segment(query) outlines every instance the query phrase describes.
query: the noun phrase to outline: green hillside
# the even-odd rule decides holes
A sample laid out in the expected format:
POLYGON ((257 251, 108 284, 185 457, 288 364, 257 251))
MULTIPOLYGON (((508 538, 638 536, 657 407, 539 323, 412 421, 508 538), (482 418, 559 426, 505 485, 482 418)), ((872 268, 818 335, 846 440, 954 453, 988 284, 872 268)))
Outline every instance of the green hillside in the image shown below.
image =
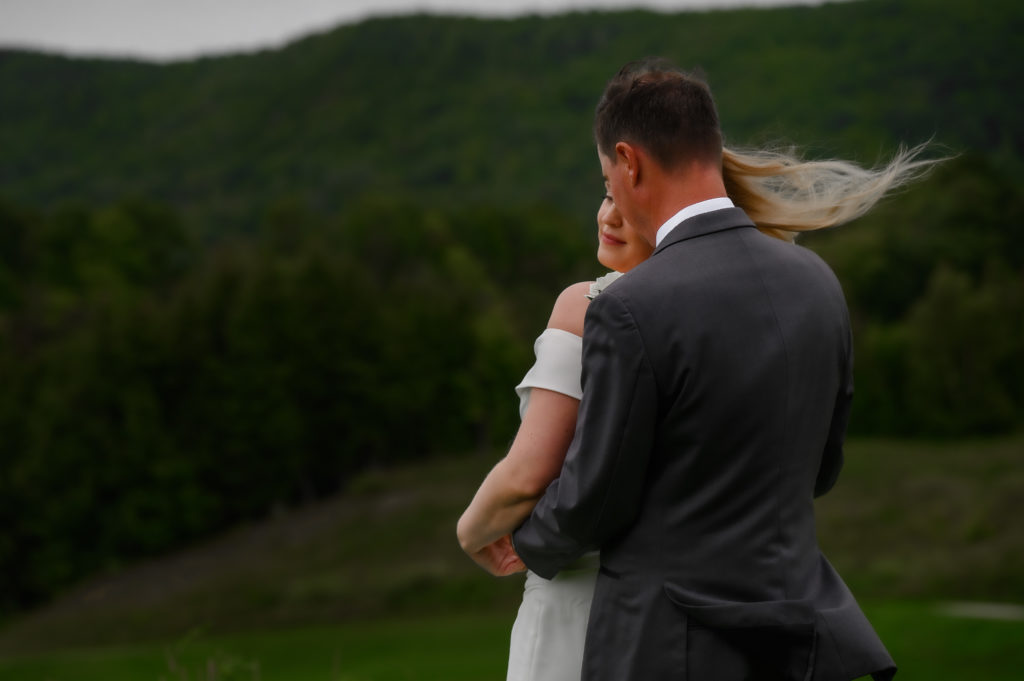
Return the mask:
POLYGON ((593 105, 607 78, 626 60, 654 53, 705 71, 718 98, 729 143, 799 142, 812 157, 838 155, 870 164, 888 157, 901 144, 934 139, 935 154, 956 156, 859 222, 804 239, 834 267, 846 290, 854 323, 857 391, 850 431, 861 436, 944 438, 1005 437, 1024 429, 1024 125, 1020 118, 1024 9, 1009 0, 974 6, 955 0, 858 0, 815 7, 668 14, 625 12, 491 20, 417 16, 366 21, 305 39, 279 50, 161 65, 0 51, 0 527, 0 617, 36 608, 89 575, 107 573, 266 517, 333 498, 361 474, 446 454, 496 451, 508 444, 517 426, 513 387, 530 364, 533 341, 562 287, 596 275, 592 226, 602 185, 589 130, 593 105))
MULTIPOLYGON (((493 579, 460 552, 454 533, 455 523, 494 457, 450 458, 364 474, 343 495, 313 506, 245 525, 202 544, 90 580, 43 609, 0 629, 0 655, 89 644, 119 644, 147 640, 175 640, 191 631, 216 633, 370 621, 399 617, 415 618, 477 612, 498 613, 510 623, 521 595, 522 578, 493 579)), ((824 551, 860 599, 870 602, 1024 601, 1024 536, 1016 526, 1024 485, 1024 441, 1021 437, 943 445, 881 440, 856 440, 847 446, 847 465, 835 489, 817 502, 820 541, 824 551)))
POLYGON ((670 14, 646 12, 580 13, 554 17, 487 20, 420 16, 372 20, 305 39, 278 51, 165 65, 61 58, 14 52, 0 52, 0 194, 16 202, 39 206, 75 198, 104 203, 137 194, 176 206, 210 233, 247 228, 276 200, 297 199, 317 212, 332 213, 363 194, 403 194, 431 202, 525 204, 546 201, 589 223, 599 185, 589 132, 592 109, 605 81, 625 61, 654 53, 705 72, 718 98, 728 142, 737 145, 779 140, 795 142, 818 154, 842 154, 871 164, 901 144, 933 138, 952 149, 980 151, 1019 171, 1024 138, 1019 111, 1024 11, 1012 0, 974 4, 953 0, 859 0, 808 7, 670 14))

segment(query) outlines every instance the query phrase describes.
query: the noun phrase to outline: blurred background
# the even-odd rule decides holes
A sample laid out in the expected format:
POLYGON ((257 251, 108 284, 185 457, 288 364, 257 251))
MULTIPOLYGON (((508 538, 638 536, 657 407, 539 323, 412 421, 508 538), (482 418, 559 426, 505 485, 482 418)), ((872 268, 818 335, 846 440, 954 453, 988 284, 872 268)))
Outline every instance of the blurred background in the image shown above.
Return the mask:
POLYGON ((627 60, 655 54, 704 73, 715 93, 729 146, 795 146, 810 158, 842 157, 873 166, 922 141, 950 160, 855 223, 801 239, 830 263, 844 284, 854 322, 857 386, 844 476, 818 507, 821 544, 867 609, 907 679, 1018 679, 1024 662, 1024 345, 1024 10, 1017 0, 853 0, 832 3, 680 2, 481 3, 176 3, 1 0, 0 10, 0 377, 0 679, 501 679, 521 579, 491 580, 460 553, 454 521, 516 432, 515 385, 532 362, 532 343, 564 285, 598 276, 594 219, 604 189, 589 129, 594 105, 607 79, 627 60))

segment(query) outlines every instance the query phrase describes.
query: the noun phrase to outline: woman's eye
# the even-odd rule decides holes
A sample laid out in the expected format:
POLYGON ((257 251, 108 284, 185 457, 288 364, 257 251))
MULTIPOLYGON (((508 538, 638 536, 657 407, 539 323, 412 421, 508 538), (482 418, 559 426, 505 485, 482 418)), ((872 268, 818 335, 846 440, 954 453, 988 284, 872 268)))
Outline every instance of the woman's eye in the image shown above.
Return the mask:
POLYGON ((606 193, 601 197, 602 202, 607 201, 612 202, 612 198, 610 194, 606 193))

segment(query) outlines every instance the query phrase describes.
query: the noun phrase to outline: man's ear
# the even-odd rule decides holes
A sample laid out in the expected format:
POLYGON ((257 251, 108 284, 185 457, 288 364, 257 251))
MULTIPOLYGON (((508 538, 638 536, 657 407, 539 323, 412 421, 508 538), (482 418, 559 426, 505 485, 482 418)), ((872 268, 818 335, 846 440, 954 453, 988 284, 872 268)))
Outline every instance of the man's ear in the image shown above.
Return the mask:
POLYGON ((627 174, 627 179, 629 187, 635 187, 640 179, 640 156, 636 148, 632 145, 626 142, 618 142, 615 147, 616 158, 617 164, 623 164, 627 174))

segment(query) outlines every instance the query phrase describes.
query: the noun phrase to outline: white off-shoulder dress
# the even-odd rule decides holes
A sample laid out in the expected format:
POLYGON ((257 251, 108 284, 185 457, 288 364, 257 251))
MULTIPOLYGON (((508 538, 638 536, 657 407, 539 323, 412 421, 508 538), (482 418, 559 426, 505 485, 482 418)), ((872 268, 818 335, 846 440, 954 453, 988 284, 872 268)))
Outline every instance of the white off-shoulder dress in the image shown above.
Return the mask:
MULTIPOLYGON (((598 558, 597 552, 585 555, 578 564, 560 572, 553 580, 547 580, 528 570, 522 603, 512 629, 507 681, 580 681, 585 636, 597 574, 598 558)), ((520 417, 525 414, 531 390, 536 387, 550 390, 581 399, 582 338, 567 331, 548 328, 538 337, 534 346, 536 362, 515 390, 520 398, 520 417)))

